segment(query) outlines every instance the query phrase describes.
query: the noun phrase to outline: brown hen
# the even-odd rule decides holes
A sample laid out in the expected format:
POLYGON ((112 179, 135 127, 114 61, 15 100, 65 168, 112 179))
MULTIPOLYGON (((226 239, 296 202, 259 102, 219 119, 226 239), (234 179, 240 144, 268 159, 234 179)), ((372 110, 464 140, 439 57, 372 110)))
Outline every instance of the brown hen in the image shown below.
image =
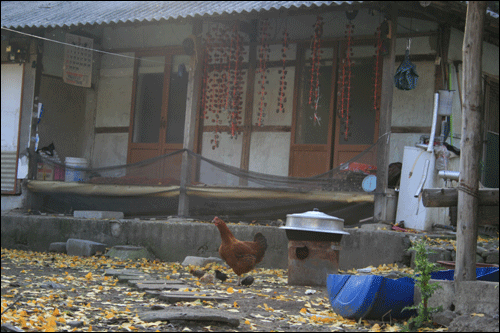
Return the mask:
POLYGON ((259 232, 254 237, 254 241, 241 241, 236 239, 223 220, 215 216, 212 222, 213 222, 219 230, 221 236, 222 242, 219 248, 219 255, 233 270, 238 277, 238 285, 241 285, 241 275, 251 271, 257 263, 261 262, 267 248, 267 239, 259 232))

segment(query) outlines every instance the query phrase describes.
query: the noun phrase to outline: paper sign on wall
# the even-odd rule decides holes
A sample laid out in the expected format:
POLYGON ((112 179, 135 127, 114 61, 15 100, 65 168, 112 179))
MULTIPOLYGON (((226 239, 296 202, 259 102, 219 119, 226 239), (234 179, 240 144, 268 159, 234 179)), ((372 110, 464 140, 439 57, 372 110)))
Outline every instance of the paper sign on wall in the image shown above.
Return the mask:
POLYGON ((80 47, 75 47, 68 45, 65 46, 64 54, 63 77, 64 82, 70 84, 83 87, 91 87, 92 67, 92 57, 93 39, 71 34, 66 34, 66 43, 71 45, 82 46, 80 47))

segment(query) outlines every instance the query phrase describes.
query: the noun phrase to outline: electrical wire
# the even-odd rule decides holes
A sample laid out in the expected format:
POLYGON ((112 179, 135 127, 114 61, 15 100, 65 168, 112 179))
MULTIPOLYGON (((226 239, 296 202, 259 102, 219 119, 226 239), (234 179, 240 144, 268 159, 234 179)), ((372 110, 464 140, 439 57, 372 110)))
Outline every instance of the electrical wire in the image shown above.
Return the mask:
POLYGON ((142 61, 146 61, 160 64, 164 65, 164 62, 160 62, 143 58, 142 58, 115 53, 104 51, 72 44, 59 41, 51 39, 44 37, 38 36, 31 34, 15 30, 5 27, 2 26, 1 29, 27 36, 34 38, 43 40, 60 44, 67 46, 71 46, 77 48, 88 50, 104 54, 116 56, 131 59, 139 59, 142 61))

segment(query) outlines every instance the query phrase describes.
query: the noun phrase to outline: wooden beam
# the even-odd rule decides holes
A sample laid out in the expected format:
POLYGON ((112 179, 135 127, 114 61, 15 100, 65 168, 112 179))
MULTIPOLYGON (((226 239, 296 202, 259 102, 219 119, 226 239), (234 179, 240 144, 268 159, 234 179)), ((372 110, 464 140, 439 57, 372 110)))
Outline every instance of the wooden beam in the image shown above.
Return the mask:
MULTIPOLYGON (((458 205, 458 188, 433 188, 431 189, 424 189, 422 193, 422 202, 425 207, 452 207, 458 205)), ((499 189, 479 189, 478 194, 479 195, 478 202, 479 206, 499 206, 499 189)))
POLYGON ((463 75, 462 79, 464 92, 462 111, 462 133, 460 163, 459 191, 458 195, 457 244, 456 267, 454 277, 455 282, 476 280, 476 261, 478 205, 479 201, 478 190, 479 175, 483 133, 482 119, 483 115, 482 98, 482 37, 487 3, 483 1, 469 1, 467 9, 466 24, 462 50, 463 54, 463 75))
POLYGON ((395 71, 396 37, 395 33, 397 25, 397 5, 391 4, 389 10, 390 39, 389 40, 390 44, 388 54, 383 57, 383 66, 381 96, 380 118, 379 129, 379 137, 382 141, 377 150, 377 180, 374 207, 374 222, 383 221, 387 220, 386 199, 386 192, 388 184, 388 177, 389 155, 392 110, 393 94, 393 79, 395 71))
MULTIPOLYGON (((193 151, 195 145, 196 123, 196 118, 198 107, 199 92, 201 84, 202 74, 202 68, 201 49, 192 56, 189 66, 194 66, 194 68, 189 68, 189 74, 187 90, 186 111, 184 130, 184 135, 183 148, 193 151)), ((186 188, 190 183, 190 178, 192 174, 190 159, 191 159, 188 153, 184 152, 182 156, 181 168, 180 187, 178 214, 180 216, 189 216, 189 198, 186 192, 186 188)), ((198 36, 202 33, 202 20, 198 19, 193 21, 193 35, 198 36)), ((197 44, 201 47, 201 41, 199 40, 197 44)))

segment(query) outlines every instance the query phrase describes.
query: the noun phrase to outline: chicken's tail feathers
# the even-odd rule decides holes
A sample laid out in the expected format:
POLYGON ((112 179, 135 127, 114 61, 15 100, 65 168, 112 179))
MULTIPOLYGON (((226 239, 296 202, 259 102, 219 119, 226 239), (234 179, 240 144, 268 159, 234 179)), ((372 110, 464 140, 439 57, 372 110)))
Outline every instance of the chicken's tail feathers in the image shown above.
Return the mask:
POLYGON ((258 243, 260 246, 259 245, 259 250, 256 256, 261 258, 263 257, 268 245, 267 246, 267 241, 263 234, 259 232, 254 237, 254 242, 258 243))

